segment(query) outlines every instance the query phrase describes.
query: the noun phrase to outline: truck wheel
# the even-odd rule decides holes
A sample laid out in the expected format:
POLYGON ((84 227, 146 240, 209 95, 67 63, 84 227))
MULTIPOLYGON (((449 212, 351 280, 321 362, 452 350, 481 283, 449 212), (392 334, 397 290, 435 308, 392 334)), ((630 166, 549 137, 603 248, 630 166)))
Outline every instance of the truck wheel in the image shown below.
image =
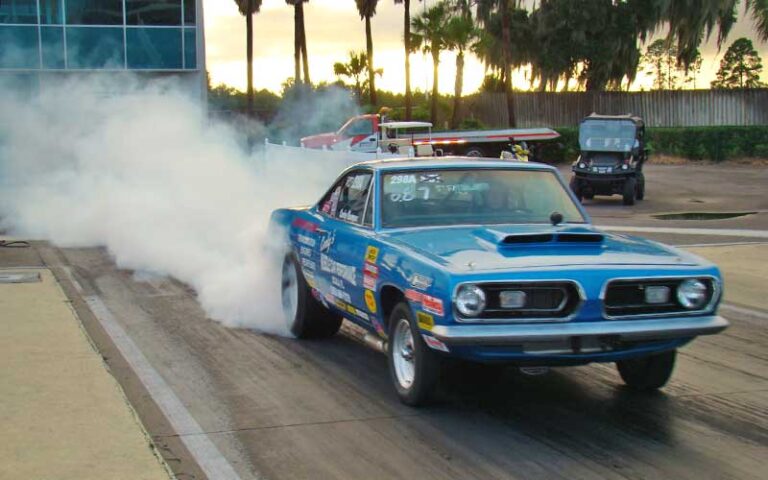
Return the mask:
POLYGON ((625 182, 623 186, 623 204, 629 206, 634 205, 637 192, 637 180, 633 177, 629 177, 625 182))
POLYGON ((485 157, 485 153, 480 147, 476 147, 472 146, 474 147, 470 147, 465 150, 464 155, 468 157, 485 157))
POLYGON ((298 338, 304 339, 313 338, 325 338, 330 337, 337 333, 342 323, 342 318, 328 310, 314 297, 293 255, 288 255, 284 261, 282 269, 281 296, 284 318, 289 331, 298 338))
POLYGON ((637 198, 638 200, 642 200, 644 199, 645 191, 645 180, 644 173, 640 172, 637 175, 638 186, 637 189, 637 198))
POLYGON ((572 191, 579 202, 583 202, 582 201, 584 197, 582 189, 580 183, 574 175, 569 182, 569 186, 572 191))
POLYGON ((414 325, 409 305, 402 301, 393 310, 389 319, 390 329, 388 347, 388 360, 391 380, 402 403, 412 406, 420 406, 429 403, 435 392, 440 372, 440 359, 437 353, 425 344, 418 330, 414 325))
POLYGON ((617 368, 621 377, 627 386, 635 390, 644 391, 656 390, 662 387, 668 382, 674 368, 676 356, 676 349, 662 353, 644 357, 625 360, 616 362, 617 368))

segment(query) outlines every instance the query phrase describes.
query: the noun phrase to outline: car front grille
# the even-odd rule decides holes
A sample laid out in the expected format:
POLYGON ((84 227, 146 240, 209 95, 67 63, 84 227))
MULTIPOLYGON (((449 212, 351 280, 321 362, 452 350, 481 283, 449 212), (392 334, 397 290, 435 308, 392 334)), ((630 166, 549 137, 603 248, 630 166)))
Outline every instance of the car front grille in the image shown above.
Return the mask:
POLYGON ((689 310, 682 306, 677 299, 676 291, 681 282, 691 277, 683 278, 640 279, 610 281, 605 290, 604 307, 606 316, 613 317, 622 317, 644 315, 650 316, 672 314, 697 312, 709 307, 715 294, 715 284, 711 278, 697 278, 707 286, 707 300, 703 309, 697 310, 689 310), (652 304, 645 302, 645 288, 656 286, 669 288, 669 297, 667 302, 652 304))
POLYGON ((521 282, 487 283, 479 284, 486 296, 486 308, 476 320, 486 320, 490 319, 505 320, 535 321, 552 320, 564 320, 575 312, 582 300, 577 286, 574 282, 562 281, 555 282, 521 282), (526 300, 521 308, 505 308, 501 302, 502 292, 523 292, 526 300))

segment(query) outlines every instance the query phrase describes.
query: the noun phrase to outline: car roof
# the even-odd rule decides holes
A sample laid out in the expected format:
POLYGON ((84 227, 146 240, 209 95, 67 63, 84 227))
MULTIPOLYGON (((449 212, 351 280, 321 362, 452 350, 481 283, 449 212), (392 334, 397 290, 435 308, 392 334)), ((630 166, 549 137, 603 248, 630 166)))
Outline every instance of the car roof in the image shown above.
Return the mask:
POLYGON ((501 168, 527 170, 556 170, 551 166, 546 164, 531 162, 520 162, 488 158, 466 157, 413 157, 409 158, 399 158, 372 160, 354 164, 350 169, 358 167, 369 167, 383 172, 397 170, 414 170, 456 168, 501 168))
POLYGON ((632 114, 614 115, 603 115, 597 114, 593 112, 589 115, 583 118, 582 122, 589 120, 628 120, 633 122, 638 126, 643 126, 644 122, 642 118, 638 116, 632 114))

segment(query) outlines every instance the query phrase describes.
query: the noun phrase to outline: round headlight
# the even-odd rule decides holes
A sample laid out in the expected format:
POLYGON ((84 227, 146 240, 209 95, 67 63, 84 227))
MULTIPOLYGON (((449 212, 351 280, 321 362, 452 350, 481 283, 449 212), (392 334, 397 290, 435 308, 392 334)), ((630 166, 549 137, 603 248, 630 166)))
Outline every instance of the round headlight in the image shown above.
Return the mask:
POLYGON ((582 162, 582 163, 579 164, 579 168, 583 169, 586 168, 586 164, 582 162))
POLYGON ((702 308, 708 300, 707 287, 702 281, 695 279, 687 279, 680 283, 677 289, 677 298, 680 304, 685 308, 690 310, 702 308))
POLYGON ((481 288, 476 285, 464 285, 459 288, 457 293, 455 302, 457 310, 464 316, 473 317, 478 316, 484 309, 486 305, 486 299, 485 294, 481 288))
POLYGON ((626 164, 624 164, 620 167, 624 170, 628 170, 629 166, 626 164))

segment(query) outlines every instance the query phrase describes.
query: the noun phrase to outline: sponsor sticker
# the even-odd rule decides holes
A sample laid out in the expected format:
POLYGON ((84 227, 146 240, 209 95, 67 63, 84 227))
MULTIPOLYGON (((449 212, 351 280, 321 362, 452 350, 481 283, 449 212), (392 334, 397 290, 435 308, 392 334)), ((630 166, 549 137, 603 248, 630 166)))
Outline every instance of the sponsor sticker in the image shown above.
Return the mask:
POLYGON ((369 263, 365 263, 363 270, 364 270, 364 274, 368 275, 374 278, 378 278, 379 274, 379 268, 375 264, 369 263))
POLYGON ((426 295, 422 295, 422 308, 426 311, 434 314, 440 316, 444 316, 443 302, 438 298, 426 295))
POLYGON ((379 248, 374 246, 368 246, 366 250, 365 259, 366 262, 374 264, 377 262, 379 253, 379 248))
POLYGON ((298 234, 297 238, 298 242, 309 247, 315 247, 316 243, 315 239, 309 236, 302 234, 298 234))
POLYGON ((307 258, 301 257, 301 262, 303 267, 312 271, 316 270, 316 263, 313 261, 307 258))
POLYGON ((345 302, 350 303, 351 301, 351 297, 349 293, 338 288, 334 286, 331 286, 330 291, 331 295, 337 299, 341 299, 345 302))
POLYGON ((309 231, 310 232, 315 232, 318 228, 317 224, 301 218, 295 218, 292 223, 292 225, 300 229, 309 231))
POLYGON ((347 265, 337 262, 327 255, 321 253, 320 262, 320 266, 321 270, 339 276, 348 282, 353 286, 357 286, 356 279, 356 267, 347 265))
POLYGON ((433 349, 445 352, 449 352, 447 345, 435 338, 430 335, 422 334, 423 339, 428 346, 433 349))
POLYGON ((424 330, 431 331, 434 326, 434 320, 433 316, 427 313, 420 311, 416 313, 417 321, 419 328, 424 330))
POLYGON ((416 289, 421 290, 425 290, 429 288, 432 284, 432 278, 416 273, 414 273, 410 279, 411 286, 416 289))
POLYGON ((376 286, 376 278, 373 277, 366 274, 363 278, 363 285, 365 289, 371 290, 375 290, 376 286))
POLYGON ((423 293, 417 291, 412 289, 408 289, 407 291, 406 289, 406 298, 410 301, 414 302, 415 303, 421 303, 424 295, 423 293))
POLYGON ((365 302, 368 309, 371 313, 377 313, 377 306, 375 297, 374 292, 370 290, 366 290, 364 294, 365 302))

